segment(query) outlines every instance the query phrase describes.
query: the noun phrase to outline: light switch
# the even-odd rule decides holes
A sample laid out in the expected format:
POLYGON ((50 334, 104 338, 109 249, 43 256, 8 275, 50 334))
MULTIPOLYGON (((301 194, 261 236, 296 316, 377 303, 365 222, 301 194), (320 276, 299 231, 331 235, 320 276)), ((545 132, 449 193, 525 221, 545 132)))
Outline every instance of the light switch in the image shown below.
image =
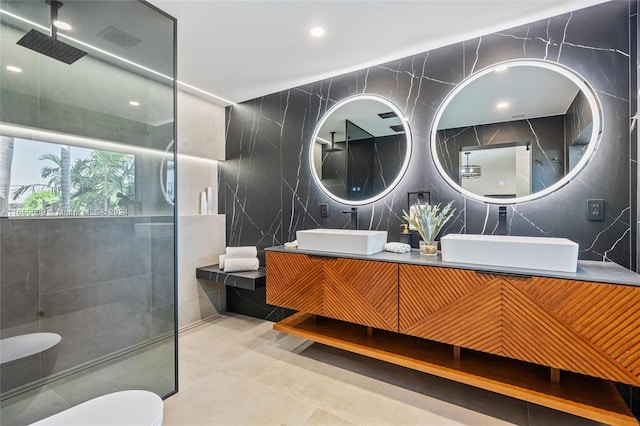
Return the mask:
POLYGON ((321 203, 320 206, 320 217, 323 218, 328 218, 328 203, 321 203))

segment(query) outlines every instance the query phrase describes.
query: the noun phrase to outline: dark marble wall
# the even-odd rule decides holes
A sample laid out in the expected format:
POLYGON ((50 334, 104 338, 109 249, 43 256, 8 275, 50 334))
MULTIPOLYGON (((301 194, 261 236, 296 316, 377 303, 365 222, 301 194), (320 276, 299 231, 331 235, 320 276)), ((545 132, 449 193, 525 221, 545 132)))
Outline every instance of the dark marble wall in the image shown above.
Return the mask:
MULTIPOLYGON (((432 202, 443 203, 454 199, 455 217, 444 232, 491 234, 498 226, 498 207, 464 199, 439 176, 429 150, 430 130, 436 110, 447 94, 467 76, 496 62, 519 58, 545 59, 571 67, 590 82, 602 103, 604 122, 602 140, 595 156, 580 176, 566 186, 542 199, 508 207, 508 234, 515 235, 566 237, 580 243, 580 259, 611 260, 629 268, 635 268, 635 190, 636 181, 635 150, 630 150, 629 135, 630 87, 630 4, 626 2, 609 2, 383 64, 255 99, 227 108, 226 162, 221 165, 220 210, 227 215, 227 245, 256 245, 261 248, 295 240, 295 230, 318 227, 340 228, 349 226, 349 216, 341 213, 348 208, 331 200, 317 187, 310 174, 308 159, 313 131, 323 114, 340 100, 359 93, 371 93, 386 97, 398 106, 408 118, 413 137, 413 151, 408 171, 396 189, 379 201, 359 208, 361 228, 389 230, 389 240, 399 239, 402 209, 406 208, 407 192, 422 188, 431 192, 432 202), (605 200, 605 222, 586 221, 586 199, 601 198, 605 200), (329 203, 329 218, 320 218, 320 203, 329 203)), ((255 305, 263 318, 276 319, 284 313, 272 307, 255 305)), ((229 292, 229 299, 237 296, 229 292)))

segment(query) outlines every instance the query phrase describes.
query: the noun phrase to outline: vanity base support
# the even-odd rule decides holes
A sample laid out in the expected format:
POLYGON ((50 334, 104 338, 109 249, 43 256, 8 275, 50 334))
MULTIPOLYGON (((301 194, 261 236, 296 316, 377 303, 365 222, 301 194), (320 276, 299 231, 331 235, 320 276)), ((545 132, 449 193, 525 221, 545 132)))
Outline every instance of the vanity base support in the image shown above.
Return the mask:
POLYGON ((555 383, 560 383, 560 369, 555 368, 551 368, 550 371, 550 380, 555 383))
POLYGON ((371 327, 366 327, 367 335, 368 338, 372 338, 373 336, 373 328, 371 327))
POLYGON ((461 347, 459 346, 455 346, 454 344, 453 349, 453 359, 456 361, 460 361, 461 355, 461 347))
POLYGON ((420 371, 536 404, 612 425, 639 425, 612 382, 605 380, 568 372, 563 373, 562 383, 549 381, 549 368, 471 350, 465 351, 464 359, 457 359, 451 356, 451 346, 423 339, 378 329, 374 337, 368 337, 363 331, 364 326, 330 319, 315 324, 311 314, 297 313, 275 324, 273 328, 278 331, 344 350, 420 371))

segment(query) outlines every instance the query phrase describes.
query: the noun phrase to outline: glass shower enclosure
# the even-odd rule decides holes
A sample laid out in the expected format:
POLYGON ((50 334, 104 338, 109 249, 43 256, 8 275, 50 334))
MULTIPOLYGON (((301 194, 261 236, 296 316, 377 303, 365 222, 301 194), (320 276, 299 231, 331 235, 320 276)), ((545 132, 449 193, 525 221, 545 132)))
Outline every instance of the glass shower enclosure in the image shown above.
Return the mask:
POLYGON ((25 425, 105 393, 129 389, 145 389, 164 397, 177 391, 176 311, 175 178, 176 127, 175 122, 175 20, 143 1, 90 1, 0 0, 0 425, 25 425))

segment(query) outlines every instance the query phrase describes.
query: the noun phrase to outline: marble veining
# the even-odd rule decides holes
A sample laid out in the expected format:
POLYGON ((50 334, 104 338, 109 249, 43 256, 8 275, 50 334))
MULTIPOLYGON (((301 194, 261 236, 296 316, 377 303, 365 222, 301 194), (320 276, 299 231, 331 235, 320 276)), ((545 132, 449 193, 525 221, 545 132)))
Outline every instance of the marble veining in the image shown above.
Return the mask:
MULTIPOLYGON (((390 242, 399 240, 402 209, 407 209, 407 192, 422 189, 430 191, 433 204, 454 201, 456 215, 443 232, 494 234, 498 229, 498 206, 465 199, 445 182, 437 173, 429 147, 431 126, 438 107, 451 90, 467 76, 494 63, 520 58, 547 59, 573 69, 591 84, 602 102, 604 125, 601 143, 594 157, 578 177, 557 191, 541 199, 507 207, 507 234, 515 235, 566 237, 580 244, 582 260, 612 261, 635 270, 636 254, 636 149, 629 141, 629 111, 636 103, 630 101, 630 20, 636 25, 628 2, 609 2, 506 30, 271 94, 227 108, 226 160, 221 167, 219 212, 227 214, 228 245, 256 245, 261 249, 295 239, 295 230, 316 227, 349 228, 349 216, 341 213, 350 207, 328 198, 313 181, 308 159, 313 131, 326 111, 344 98, 363 93, 376 94, 387 98, 401 109, 408 119, 413 139, 412 157, 403 179, 391 193, 374 203, 358 207, 361 228, 388 230, 390 242), (605 200, 606 216, 603 222, 586 221, 586 199, 601 198, 605 200), (329 217, 320 217, 320 202, 329 204, 329 217)), ((554 157, 538 139, 539 133, 532 120, 528 120, 533 143, 540 149, 540 161, 548 168, 554 157)), ((452 164, 455 153, 442 150, 441 154, 452 164)))

